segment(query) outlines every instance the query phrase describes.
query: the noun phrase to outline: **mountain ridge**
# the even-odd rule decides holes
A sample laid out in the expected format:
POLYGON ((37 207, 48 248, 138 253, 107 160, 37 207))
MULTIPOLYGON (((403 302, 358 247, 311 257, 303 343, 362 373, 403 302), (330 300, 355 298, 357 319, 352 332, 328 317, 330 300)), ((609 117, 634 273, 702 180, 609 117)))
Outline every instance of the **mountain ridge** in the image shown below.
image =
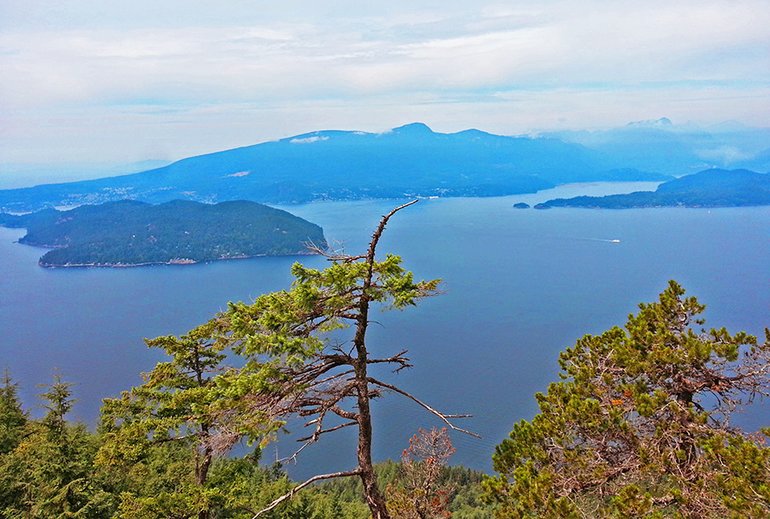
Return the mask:
MULTIPOLYGON (((165 166, 141 172, 104 178, 0 191, 0 211, 30 211, 50 207, 101 203, 129 198, 156 204, 177 198, 209 203, 240 199, 266 203, 291 204, 330 199, 339 200, 433 196, 497 196, 534 192, 560 184, 574 182, 615 180, 612 171, 622 167, 585 146, 550 137, 507 137, 472 129, 453 133, 437 133, 423 123, 412 123, 381 133, 334 130, 310 132, 282 139, 185 158, 165 166)), ((667 176, 631 168, 629 180, 666 180, 667 176)))
POLYGON ((740 207, 770 205, 770 174, 756 172, 744 169, 729 170, 714 168, 678 178, 660 184, 655 191, 641 191, 628 194, 611 195, 600 197, 582 196, 565 199, 552 199, 535 206, 536 210, 556 207, 571 207, 616 209, 662 207, 684 207, 699 208, 740 207))

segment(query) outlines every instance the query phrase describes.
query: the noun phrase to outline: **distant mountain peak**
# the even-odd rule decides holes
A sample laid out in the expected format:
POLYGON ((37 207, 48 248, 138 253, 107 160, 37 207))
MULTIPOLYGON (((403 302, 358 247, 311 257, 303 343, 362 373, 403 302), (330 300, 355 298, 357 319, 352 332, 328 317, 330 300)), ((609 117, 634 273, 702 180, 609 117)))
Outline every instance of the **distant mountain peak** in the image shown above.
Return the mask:
POLYGON ((419 135, 434 134, 433 130, 428 126, 421 122, 416 122, 408 124, 390 130, 394 133, 414 135, 419 135))
POLYGON ((463 130, 454 134, 456 135, 460 135, 476 137, 499 137, 488 132, 474 128, 469 129, 463 130))

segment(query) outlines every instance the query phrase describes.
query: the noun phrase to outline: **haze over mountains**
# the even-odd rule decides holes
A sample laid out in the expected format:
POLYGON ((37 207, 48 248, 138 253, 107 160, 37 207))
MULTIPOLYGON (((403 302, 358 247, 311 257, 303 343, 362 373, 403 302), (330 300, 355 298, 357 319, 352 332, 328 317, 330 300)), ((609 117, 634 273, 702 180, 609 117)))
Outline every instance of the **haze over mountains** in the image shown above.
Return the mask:
POLYGON ((748 169, 763 172, 770 170, 770 128, 749 128, 738 123, 728 122, 706 128, 689 125, 676 125, 666 117, 654 120, 632 122, 623 127, 598 131, 576 131, 549 133, 543 135, 583 145, 627 167, 659 172, 675 176, 680 176, 713 167, 727 169, 748 169))
POLYGON ((712 133, 676 127, 666 118, 655 121, 636 123, 620 129, 601 132, 567 132, 537 136, 506 137, 473 129, 447 134, 435 132, 422 123, 409 124, 384 133, 349 131, 318 131, 274 141, 184 159, 159 168, 123 176, 0 191, 0 210, 26 212, 48 207, 101 203, 125 198, 155 203, 181 199, 209 202, 244 199, 266 203, 295 203, 333 199, 337 200, 415 196, 497 196, 528 193, 570 182, 664 180, 714 166, 740 166, 762 171, 770 170, 770 130, 734 128, 712 133))

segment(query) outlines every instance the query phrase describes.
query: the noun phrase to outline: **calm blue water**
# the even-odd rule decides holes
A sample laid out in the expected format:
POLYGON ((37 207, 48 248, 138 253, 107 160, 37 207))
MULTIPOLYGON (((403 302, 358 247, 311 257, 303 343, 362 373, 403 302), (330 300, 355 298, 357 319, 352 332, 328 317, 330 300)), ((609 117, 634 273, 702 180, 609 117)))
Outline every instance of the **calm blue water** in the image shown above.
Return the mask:
MULTIPOLYGON (((622 324, 638 302, 653 300, 672 277, 708 305, 707 324, 760 334, 770 323, 770 208, 613 210, 607 211, 578 209, 514 210, 511 203, 522 201, 533 203, 558 196, 631 191, 651 184, 567 186, 533 195, 497 198, 425 200, 394 217, 383 238, 379 251, 399 253, 418 277, 443 279, 443 295, 424 301, 416 308, 379 315, 369 334, 373 350, 385 354, 408 348, 415 367, 390 378, 442 410, 473 413, 474 417, 463 424, 484 436, 482 440, 453 436, 458 451, 452 461, 487 470, 492 449, 518 419, 531 417, 535 410, 533 395, 556 378, 558 352, 586 333, 598 333, 615 324, 622 324)), ((94 423, 101 397, 113 395, 139 382, 138 372, 149 370, 161 356, 143 347, 142 338, 185 331, 225 307, 228 300, 250 299, 262 293, 286 287, 290 283, 289 267, 296 258, 265 258, 198 265, 118 269, 45 270, 35 264, 42 251, 13 243, 24 232, 0 228, 0 368, 8 366, 26 402, 35 403, 36 384, 48 383, 55 368, 73 383, 78 402, 73 417, 94 423)), ((328 241, 340 241, 350 253, 361 252, 380 216, 400 202, 394 201, 316 203, 286 208, 324 227, 328 241)), ((414 404, 394 394, 374 404, 376 456, 397 457, 417 428, 437 424, 414 404)), ((349 467, 354 461, 350 434, 343 434, 304 453, 295 475, 349 467)), ((753 428, 766 423, 767 409, 743 416, 743 425, 753 428)), ((276 446, 280 456, 291 453, 286 441, 276 446)), ((304 258, 303 262, 322 267, 323 258, 304 258)), ((265 457, 272 458, 276 448, 270 448, 265 457)))

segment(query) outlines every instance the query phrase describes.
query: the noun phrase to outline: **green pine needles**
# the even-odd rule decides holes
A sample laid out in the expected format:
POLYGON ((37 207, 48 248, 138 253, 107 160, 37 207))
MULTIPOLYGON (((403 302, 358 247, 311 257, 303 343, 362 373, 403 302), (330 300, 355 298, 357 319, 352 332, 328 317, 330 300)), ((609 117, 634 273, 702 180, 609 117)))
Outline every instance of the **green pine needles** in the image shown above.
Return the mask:
POLYGON ((770 513, 770 451, 759 436, 746 434, 730 426, 730 415, 770 389, 770 340, 761 345, 756 338, 741 332, 732 335, 724 329, 694 330, 704 322, 697 317, 705 308, 672 280, 657 302, 640 305, 639 314, 630 316, 624 329, 616 327, 598 336, 586 335, 560 355, 561 381, 550 385, 546 394, 536 394, 540 412, 532 421, 520 421, 494 454, 494 468, 501 475, 486 482, 489 497, 499 505, 498 517, 767 517, 770 513))
POLYGON ((372 356, 365 341, 371 306, 400 309, 415 305, 420 299, 436 294, 439 280, 415 281, 411 272, 404 269, 398 256, 388 255, 382 260, 376 259, 376 247, 389 219, 400 210, 416 203, 416 199, 393 210, 382 218, 365 253, 357 256, 325 254, 331 262, 327 269, 311 269, 296 263, 291 269, 295 279, 290 289, 259 296, 253 303, 231 303, 227 311, 180 337, 161 337, 147 341, 148 346, 163 348, 171 358, 146 375, 144 384, 124 393, 121 398, 105 400, 103 427, 106 441, 99 454, 103 463, 117 465, 141 461, 151 447, 170 442, 181 442, 192 446, 195 453, 195 486, 190 487, 201 519, 211 517, 205 489, 214 457, 228 452, 240 440, 265 445, 292 416, 304 419, 310 432, 291 459, 322 436, 348 427, 358 429, 357 465, 350 470, 318 475, 298 485, 255 513, 254 517, 265 515, 295 495, 297 491, 317 481, 352 476, 361 479, 364 498, 374 518, 390 519, 385 499, 379 487, 371 455, 373 434, 370 402, 389 391, 405 396, 443 420, 447 426, 462 432, 451 421, 464 416, 443 414, 396 386, 369 374, 371 364, 391 365, 395 371, 411 366, 405 351, 379 357, 372 356), (346 329, 350 332, 346 340, 337 332, 346 329))

